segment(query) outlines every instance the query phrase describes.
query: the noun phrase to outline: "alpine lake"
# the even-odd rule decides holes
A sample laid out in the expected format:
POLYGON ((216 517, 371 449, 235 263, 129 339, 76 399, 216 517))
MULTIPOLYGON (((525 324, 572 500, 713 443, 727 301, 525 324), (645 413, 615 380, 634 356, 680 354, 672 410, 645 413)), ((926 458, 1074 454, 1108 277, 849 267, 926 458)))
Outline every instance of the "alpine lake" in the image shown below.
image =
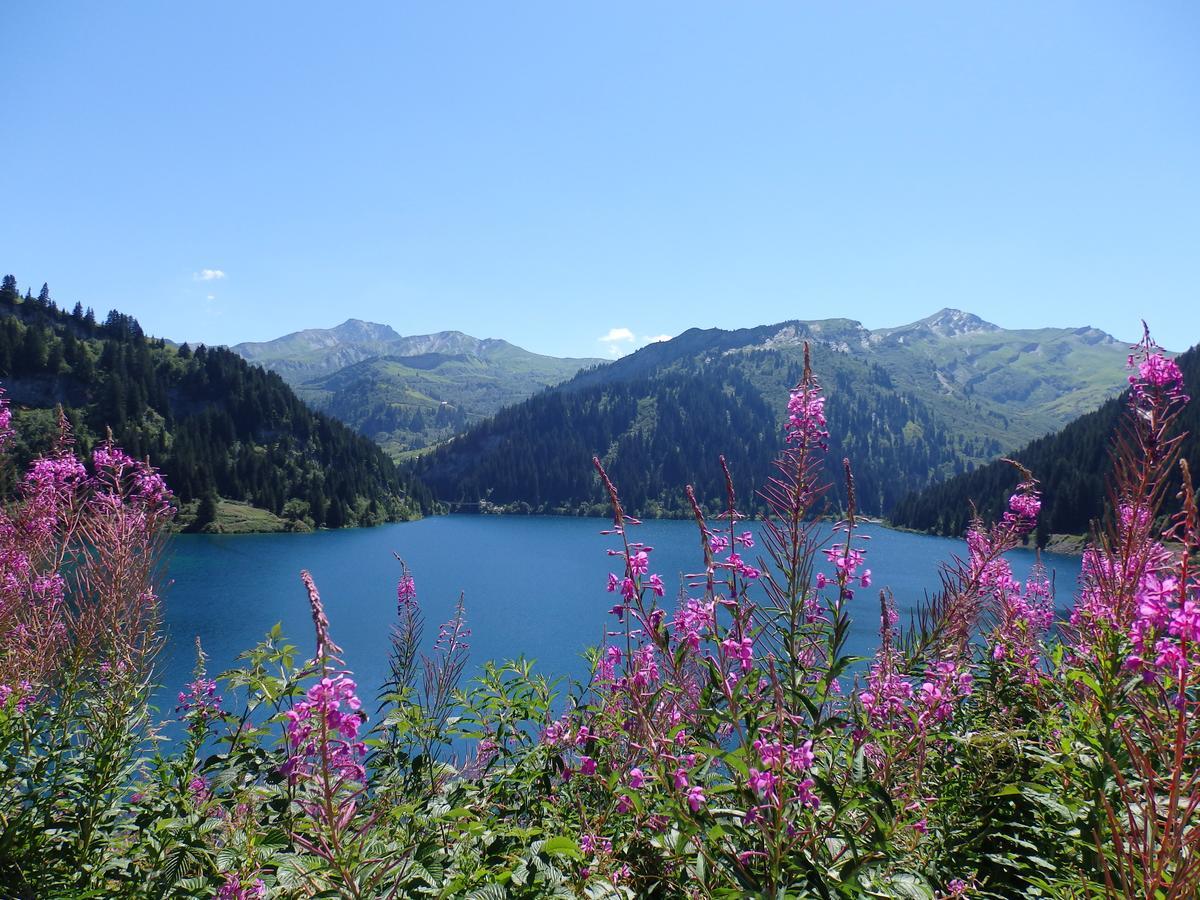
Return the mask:
MULTIPOLYGON (((170 718, 177 694, 192 677, 197 636, 207 656, 210 676, 236 665, 238 655, 258 643, 278 622, 300 661, 313 655, 315 642, 310 609, 299 572, 308 568, 318 587, 336 640, 365 700, 376 695, 387 675, 390 634, 396 615, 396 588, 403 558, 413 573, 425 622, 424 649, 430 651, 441 623, 451 618, 460 594, 464 595, 471 657, 464 682, 486 661, 526 657, 536 661, 535 672, 584 680, 590 671, 583 651, 603 642, 606 631, 620 626, 608 611, 616 598, 605 591, 608 572, 621 570, 621 560, 606 551, 619 546, 619 538, 600 534, 612 523, 595 518, 452 515, 372 528, 293 534, 174 536, 169 544, 163 607, 167 643, 159 664, 157 702, 160 716, 170 718)), ((855 592, 849 652, 869 656, 878 643, 880 588, 892 590, 902 624, 939 585, 939 566, 966 552, 965 542, 862 525, 873 586, 855 592)), ((650 571, 660 573, 667 588, 664 603, 669 615, 686 574, 702 568, 698 531, 691 521, 653 520, 629 529, 630 539, 650 545, 650 571)), ((1060 613, 1070 608, 1080 569, 1079 557, 1043 553, 1042 560, 1054 580, 1060 613)), ((1017 578, 1024 579, 1037 558, 1033 550, 1017 550, 1008 555, 1017 578)), ((760 544, 742 555, 753 563, 763 551, 760 544)), ((756 522, 738 528, 758 531, 756 522)))

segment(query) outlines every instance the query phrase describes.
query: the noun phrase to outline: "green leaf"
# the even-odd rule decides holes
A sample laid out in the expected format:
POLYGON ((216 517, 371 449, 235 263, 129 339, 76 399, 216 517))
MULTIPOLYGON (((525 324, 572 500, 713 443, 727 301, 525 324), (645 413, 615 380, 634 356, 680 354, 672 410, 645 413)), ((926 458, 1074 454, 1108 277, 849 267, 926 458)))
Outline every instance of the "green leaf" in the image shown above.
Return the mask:
POLYGON ((582 859, 582 853, 576 841, 566 836, 558 836, 547 839, 540 848, 541 852, 552 855, 562 855, 577 859, 582 859))

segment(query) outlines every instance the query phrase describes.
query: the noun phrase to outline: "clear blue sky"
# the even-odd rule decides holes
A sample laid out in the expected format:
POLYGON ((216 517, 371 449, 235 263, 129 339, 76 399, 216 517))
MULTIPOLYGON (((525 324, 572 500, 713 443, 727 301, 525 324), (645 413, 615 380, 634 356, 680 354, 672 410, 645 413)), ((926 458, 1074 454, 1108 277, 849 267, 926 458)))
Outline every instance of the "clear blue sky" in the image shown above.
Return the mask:
POLYGON ((608 355, 602 335, 625 328, 635 339, 611 343, 618 350, 693 326, 745 327, 784 319, 850 316, 872 327, 901 324, 953 305, 1009 327, 1094 325, 1131 339, 1145 316, 1167 347, 1200 342, 1200 9, 1196 2, 952 3, 140 3, 2 3, 0 269, 37 288, 47 280, 57 301, 129 311, 151 332, 182 340, 235 344, 359 316, 414 334, 453 328, 558 355, 608 355))

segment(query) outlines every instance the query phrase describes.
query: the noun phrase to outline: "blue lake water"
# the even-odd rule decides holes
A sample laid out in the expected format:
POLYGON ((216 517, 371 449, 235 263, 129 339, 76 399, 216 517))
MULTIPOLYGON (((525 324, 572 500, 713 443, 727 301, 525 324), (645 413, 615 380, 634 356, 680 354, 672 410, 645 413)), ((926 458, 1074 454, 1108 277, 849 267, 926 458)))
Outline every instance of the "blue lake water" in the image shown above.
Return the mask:
MULTIPOLYGON (((523 655, 536 659, 539 672, 585 678, 584 648, 598 644, 613 621, 607 613, 614 599, 605 589, 607 573, 618 568, 606 552, 616 541, 599 533, 610 523, 596 518, 445 516, 380 527, 299 534, 227 536, 181 535, 172 539, 164 607, 169 644, 162 660, 160 710, 169 712, 174 696, 188 680, 194 663, 194 638, 199 635, 214 673, 233 666, 239 653, 257 643, 277 621, 304 658, 314 653, 314 638, 306 593, 298 574, 303 567, 311 570, 324 601, 334 637, 368 697, 384 680, 400 568, 392 553, 400 554, 412 568, 426 622, 426 642, 431 645, 439 624, 450 617, 460 592, 464 593, 473 664, 523 655)), ((878 627, 878 587, 891 588, 902 618, 938 586, 939 564, 965 552, 963 542, 864 526, 869 535, 867 566, 873 570, 873 587, 858 594, 862 604, 852 632, 852 650, 865 656, 874 650, 878 627)), ((654 546, 650 568, 666 581, 668 602, 675 596, 682 575, 701 567, 696 526, 685 521, 651 521, 630 530, 631 538, 654 546)), ((1079 558, 1048 554, 1043 559, 1056 578, 1059 607, 1068 607, 1079 573, 1079 558)), ((1010 557, 1018 578, 1024 578, 1035 557, 1032 551, 1015 551, 1010 557)))

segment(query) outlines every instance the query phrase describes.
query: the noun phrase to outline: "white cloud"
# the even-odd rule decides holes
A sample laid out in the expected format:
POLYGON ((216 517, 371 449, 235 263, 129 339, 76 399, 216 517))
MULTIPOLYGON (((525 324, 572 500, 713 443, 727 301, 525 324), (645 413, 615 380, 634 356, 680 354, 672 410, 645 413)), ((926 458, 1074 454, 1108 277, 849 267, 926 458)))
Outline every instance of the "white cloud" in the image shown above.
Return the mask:
POLYGON ((226 278, 226 274, 223 270, 206 268, 194 274, 194 279, 200 281, 206 281, 221 280, 226 278))
POLYGON ((598 338, 597 340, 604 343, 623 342, 633 342, 635 339, 635 335, 630 329, 622 327, 613 327, 606 334, 598 338))
POLYGON ((623 327, 614 327, 601 337, 597 338, 597 342, 607 345, 605 349, 610 356, 616 357, 621 356, 647 344, 671 340, 673 336, 667 334, 648 336, 637 336, 631 329, 623 327))
POLYGON ((210 294, 205 298, 209 301, 215 301, 216 299, 215 295, 210 294))

